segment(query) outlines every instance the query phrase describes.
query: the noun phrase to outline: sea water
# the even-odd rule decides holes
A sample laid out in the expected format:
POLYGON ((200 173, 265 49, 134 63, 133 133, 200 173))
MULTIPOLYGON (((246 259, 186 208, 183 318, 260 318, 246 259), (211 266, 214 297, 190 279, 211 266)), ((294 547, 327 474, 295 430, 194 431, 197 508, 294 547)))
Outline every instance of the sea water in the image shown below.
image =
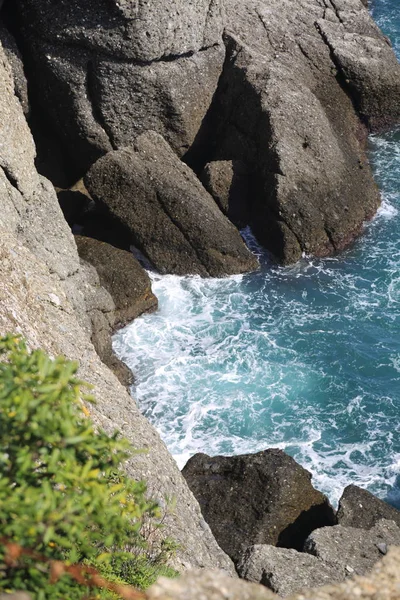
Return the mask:
MULTIPOLYGON (((136 383, 132 391, 143 412, 156 427, 180 466, 194 453, 223 454, 249 453, 272 447, 282 448, 313 473, 314 485, 329 495, 335 504, 346 484, 355 483, 400 507, 400 319, 400 134, 399 130, 370 138, 370 159, 383 196, 382 206, 359 240, 349 249, 337 256, 321 260, 307 257, 292 267, 277 267, 257 246, 248 231, 244 232, 248 242, 260 256, 261 268, 257 273, 221 279, 151 275, 160 308, 156 314, 142 316, 115 337, 114 344, 118 354, 135 373, 136 383)), ((375 0, 371 7, 372 13, 400 56, 400 11, 397 0, 375 0)))

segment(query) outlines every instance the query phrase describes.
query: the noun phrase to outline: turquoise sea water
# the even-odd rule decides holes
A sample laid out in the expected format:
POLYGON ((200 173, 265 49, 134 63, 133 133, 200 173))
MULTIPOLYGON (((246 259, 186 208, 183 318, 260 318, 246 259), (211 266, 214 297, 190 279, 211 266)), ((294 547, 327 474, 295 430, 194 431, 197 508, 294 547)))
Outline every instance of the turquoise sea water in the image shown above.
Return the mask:
MULTIPOLYGON (((314 484, 328 494, 333 502, 337 501, 345 485, 355 483, 400 506, 400 144, 400 130, 371 138, 370 158, 383 195, 383 203, 376 218, 366 226, 365 234, 347 251, 335 257, 322 260, 306 258, 291 268, 273 266, 266 255, 261 255, 262 269, 257 273, 224 279, 202 280, 198 278, 153 275, 153 288, 160 301, 160 312, 140 318, 115 337, 115 349, 138 377, 133 393, 145 414, 156 426, 181 467, 194 452, 233 454, 258 451, 269 447, 282 447, 313 473, 314 484)), ((375 0, 370 8, 400 57, 400 11, 397 0, 375 0)))

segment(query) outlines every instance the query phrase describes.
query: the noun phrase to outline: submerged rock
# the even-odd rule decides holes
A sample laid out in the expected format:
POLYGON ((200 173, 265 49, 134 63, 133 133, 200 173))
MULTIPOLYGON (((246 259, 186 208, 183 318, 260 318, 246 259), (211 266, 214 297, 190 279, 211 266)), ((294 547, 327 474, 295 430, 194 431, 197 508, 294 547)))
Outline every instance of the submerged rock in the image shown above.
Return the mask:
POLYGON ((282 547, 301 549, 307 536, 316 528, 335 524, 335 514, 327 498, 320 492, 314 489, 311 483, 311 474, 299 465, 289 456, 280 450, 272 449, 252 454, 229 457, 210 457, 204 454, 197 454, 188 461, 182 472, 192 491, 199 502, 205 519, 210 526, 219 544, 237 564, 245 548, 257 544, 268 544, 282 547))
POLYGON ((379 521, 383 519, 394 521, 400 528, 400 511, 375 496, 366 490, 354 485, 350 485, 345 488, 339 501, 339 505, 337 514, 338 524, 347 527, 353 527, 363 529, 370 529, 379 521))
POLYGON ((131 232, 133 242, 149 259, 160 272, 183 275, 188 273, 214 277, 254 270, 258 265, 257 260, 246 247, 238 231, 220 211, 211 197, 202 186, 191 170, 179 160, 162 137, 154 132, 148 132, 138 138, 134 147, 112 152, 96 162, 85 177, 85 183, 93 199, 121 221, 131 232))

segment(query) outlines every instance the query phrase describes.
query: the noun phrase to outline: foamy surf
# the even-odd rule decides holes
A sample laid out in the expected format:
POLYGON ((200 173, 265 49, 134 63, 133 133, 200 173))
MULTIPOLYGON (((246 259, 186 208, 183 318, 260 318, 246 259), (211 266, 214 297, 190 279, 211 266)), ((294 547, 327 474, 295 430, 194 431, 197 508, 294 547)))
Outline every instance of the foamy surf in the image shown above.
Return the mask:
MULTIPOLYGON (((270 447, 281 447, 312 472, 315 484, 336 503, 345 485, 356 483, 400 506, 399 366, 400 348, 400 228, 398 216, 400 205, 400 130, 387 135, 371 137, 371 159, 377 180, 383 192, 383 202, 375 218, 366 226, 365 233, 352 247, 338 256, 320 260, 306 256, 293 267, 275 267, 247 229, 241 233, 251 249, 260 257, 261 269, 253 274, 223 279, 150 275, 161 306, 156 314, 143 316, 115 336, 115 349, 137 376, 133 394, 147 417, 154 423, 180 467, 195 453, 230 454, 254 452, 270 447)), ((400 43, 400 21, 393 2, 373 4, 374 15, 396 43, 400 43)))

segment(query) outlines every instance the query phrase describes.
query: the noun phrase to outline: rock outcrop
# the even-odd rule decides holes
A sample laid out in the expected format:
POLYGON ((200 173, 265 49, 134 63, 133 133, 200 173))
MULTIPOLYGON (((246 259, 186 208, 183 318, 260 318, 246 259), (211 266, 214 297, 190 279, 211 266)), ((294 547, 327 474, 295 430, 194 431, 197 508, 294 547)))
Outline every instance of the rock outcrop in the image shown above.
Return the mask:
POLYGON ((339 580, 356 574, 361 575, 369 572, 375 563, 386 554, 390 545, 400 545, 400 530, 393 521, 380 520, 371 530, 357 529, 340 525, 328 528, 324 527, 313 532, 305 542, 304 551, 314 555, 337 572, 339 580))
POLYGON ((141 314, 156 310, 158 302, 151 289, 151 282, 147 273, 131 253, 121 250, 103 242, 90 238, 79 236, 75 236, 79 257, 94 267, 98 273, 101 285, 107 290, 113 299, 115 306, 114 312, 115 318, 113 325, 113 329, 121 327, 132 321, 141 314))
POLYGON ((132 235, 132 241, 161 273, 194 274, 205 276, 217 276, 248 271, 257 268, 257 261, 246 247, 238 231, 220 211, 213 200, 187 166, 179 160, 162 137, 154 132, 147 132, 137 139, 133 148, 110 152, 94 164, 85 177, 85 184, 93 199, 124 225, 132 235))
MULTIPOLYGON (((189 571, 178 579, 172 581, 162 577, 147 591, 146 596, 148 600, 206 600, 261 600, 278 600, 278 596, 256 584, 230 579, 219 571, 189 571)), ((300 592, 290 596, 288 600, 398 600, 400 587, 400 548, 392 548, 384 559, 377 564, 369 576, 365 577, 355 577, 339 584, 326 586, 316 589, 305 589, 300 592)))
POLYGON ((391 48, 360 0, 270 0, 267 4, 262 0, 181 0, 142 2, 63 0, 55 6, 46 0, 15 0, 26 59, 26 70, 35 75, 31 79, 32 97, 56 132, 70 156, 71 178, 83 175, 93 162, 109 151, 132 145, 145 130, 156 130, 200 176, 206 163, 242 161, 253 175, 247 219, 260 241, 283 263, 295 262, 305 253, 322 256, 345 248, 362 229, 363 223, 375 213, 380 201, 364 151, 367 130, 377 130, 400 120, 400 67, 391 48))
POLYGON ((284 597, 306 588, 318 587, 343 580, 337 570, 314 556, 291 549, 278 548, 267 545, 256 545, 247 549, 237 566, 239 576, 248 581, 260 583, 280 595, 284 597))
POLYGON ((182 471, 192 491, 199 502, 205 519, 210 526, 219 544, 236 563, 245 549, 256 544, 268 544, 283 547, 301 549, 306 538, 314 529, 335 523, 335 514, 326 497, 311 486, 311 474, 281 450, 271 449, 254 454, 229 457, 210 457, 204 454, 197 454, 190 459, 182 471))
POLYGON ((45 0, 18 0, 17 4, 24 31, 25 46, 30 57, 30 67, 36 74, 32 91, 56 130, 81 174, 101 155, 110 150, 133 143, 137 135, 148 129, 155 129, 162 134, 181 156, 192 143, 211 102, 224 61, 224 52, 221 37, 223 26, 221 0, 197 0, 189 3, 184 0, 173 0, 167 3, 157 0, 148 3, 111 0, 88 1, 76 0, 59 2, 56 7, 45 0))
POLYGON ((375 496, 366 490, 354 485, 350 485, 345 488, 339 501, 339 505, 337 515, 338 524, 347 527, 351 527, 363 529, 370 529, 381 520, 384 519, 394 521, 400 528, 400 511, 375 496))
POLYGON ((107 367, 101 362, 90 341, 91 331, 90 312, 95 310, 96 295, 105 312, 108 302, 114 311, 113 299, 100 284, 95 270, 91 265, 81 266, 73 237, 62 215, 54 189, 48 181, 38 175, 34 167, 35 148, 19 102, 14 93, 14 83, 9 65, 0 46, 0 129, 5 142, 0 147, 0 308, 0 336, 11 331, 24 335, 30 347, 40 347, 53 356, 61 354, 80 363, 79 376, 93 385, 93 390, 97 403, 89 408, 94 421, 110 433, 116 429, 132 441, 134 447, 144 449, 144 453, 135 456, 126 463, 127 472, 136 479, 146 479, 150 492, 165 504, 165 496, 176 500, 176 508, 166 515, 164 533, 172 537, 180 545, 176 557, 176 566, 181 569, 188 566, 201 567, 219 565, 231 574, 235 574, 232 563, 218 546, 203 518, 198 505, 188 488, 175 463, 155 430, 141 414, 130 396, 107 367), (97 288, 90 283, 90 277, 97 277, 97 288))

